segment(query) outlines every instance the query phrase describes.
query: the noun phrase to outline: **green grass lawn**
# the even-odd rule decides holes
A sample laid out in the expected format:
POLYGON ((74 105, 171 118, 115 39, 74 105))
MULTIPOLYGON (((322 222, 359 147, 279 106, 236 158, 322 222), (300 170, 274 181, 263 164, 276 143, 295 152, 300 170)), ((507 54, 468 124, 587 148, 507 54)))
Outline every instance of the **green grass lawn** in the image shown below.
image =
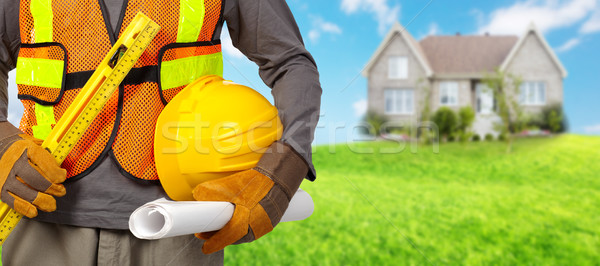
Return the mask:
MULTIPOLYGON (((305 182, 302 187, 312 195, 316 205, 316 212, 308 220, 279 225, 274 232, 254 243, 231 247, 226 250, 226 265, 264 264, 333 265, 343 264, 392 265, 453 264, 486 265, 490 264, 509 265, 519 264, 538 265, 598 265, 600 259, 600 138, 567 135, 553 138, 517 140, 512 154, 506 154, 504 143, 441 144, 439 154, 434 154, 430 148, 420 147, 417 155, 407 151, 395 154, 355 154, 346 145, 334 146, 335 154, 331 154, 328 146, 318 147, 313 159, 318 170, 318 178, 316 183, 305 182), (407 238, 417 247, 412 247, 407 238)), ((398 147, 397 143, 354 144, 353 148, 383 150, 398 147)))
MULTIPOLYGON (((511 265, 519 264, 536 265, 599 265, 600 255, 600 138, 567 135, 553 138, 517 140, 512 154, 506 154, 504 143, 441 144, 439 154, 432 153, 431 148, 420 147, 417 154, 406 151, 394 154, 357 154, 344 145, 319 147, 313 158, 318 170, 317 183, 305 182, 302 187, 312 195, 317 207, 312 217, 304 221, 280 224, 274 232, 254 243, 230 247, 226 251, 226 265, 342 265, 349 264, 372 265, 422 265, 426 264, 511 265)), ((386 151, 399 147, 397 143, 356 143, 351 149, 386 151)))

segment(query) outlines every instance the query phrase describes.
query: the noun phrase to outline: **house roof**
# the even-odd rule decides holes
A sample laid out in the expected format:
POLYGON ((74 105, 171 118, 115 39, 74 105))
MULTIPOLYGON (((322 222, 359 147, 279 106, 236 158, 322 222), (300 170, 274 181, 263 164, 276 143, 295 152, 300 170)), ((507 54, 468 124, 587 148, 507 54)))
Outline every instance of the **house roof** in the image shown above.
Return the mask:
POLYGON ((407 30, 398 23, 394 24, 361 73, 366 77, 383 52, 395 36, 399 35, 405 42, 425 71, 428 78, 434 75, 468 77, 479 76, 486 72, 492 71, 497 68, 505 71, 527 38, 531 34, 538 38, 546 51, 559 69, 564 79, 568 75, 566 70, 543 36, 532 22, 523 36, 471 35, 462 36, 458 35, 446 36, 428 36, 418 43, 407 30))
POLYGON ((485 35, 481 36, 429 36, 422 40, 420 44, 433 70, 437 74, 454 74, 477 73, 488 71, 492 71, 501 66, 519 39, 517 36, 490 36, 485 35))
POLYGON ((415 56, 423 68, 425 72, 427 77, 432 76, 433 72, 427 61, 427 60, 419 44, 406 29, 396 22, 386 36, 375 52, 370 59, 367 64, 362 71, 362 75, 366 77, 377 60, 388 46, 397 33, 407 44, 409 48, 415 56))

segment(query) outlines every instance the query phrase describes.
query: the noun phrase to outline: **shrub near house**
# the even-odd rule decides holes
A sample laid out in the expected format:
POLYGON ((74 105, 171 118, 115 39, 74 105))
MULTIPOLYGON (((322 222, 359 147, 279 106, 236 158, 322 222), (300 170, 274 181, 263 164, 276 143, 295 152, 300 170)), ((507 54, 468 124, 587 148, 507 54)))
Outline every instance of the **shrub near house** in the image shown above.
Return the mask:
POLYGON ((454 133, 457 127, 458 119, 456 115, 453 110, 447 107, 443 107, 436 111, 432 118, 432 120, 438 127, 440 135, 444 141, 448 141, 450 136, 454 140, 454 133))
POLYGON ((465 142, 469 140, 470 140, 473 135, 472 130, 471 132, 471 127, 475 119, 475 114, 472 108, 467 106, 460 109, 458 114, 459 120, 458 130, 457 133, 461 142, 465 142))

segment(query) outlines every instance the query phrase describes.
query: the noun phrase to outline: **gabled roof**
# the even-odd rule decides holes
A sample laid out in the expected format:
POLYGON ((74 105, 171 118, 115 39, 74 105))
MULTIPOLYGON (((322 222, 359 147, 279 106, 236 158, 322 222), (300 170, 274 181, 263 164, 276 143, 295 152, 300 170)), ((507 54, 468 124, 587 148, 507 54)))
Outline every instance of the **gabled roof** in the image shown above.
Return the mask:
POLYGON ((436 75, 461 74, 480 74, 483 72, 492 71, 500 66, 505 60, 519 39, 517 36, 491 36, 487 35, 471 36, 449 35, 451 36, 429 36, 422 40, 420 44, 432 68, 436 75))
POLYGON ((425 72, 427 77, 432 76, 433 72, 427 61, 423 51, 416 40, 412 37, 408 31, 397 22, 396 22, 386 36, 383 41, 378 48, 362 71, 362 75, 366 77, 370 71, 381 55, 388 46, 393 39, 393 38, 397 33, 405 42, 409 48, 423 68, 425 72))
POLYGON ((492 71, 497 68, 504 72, 531 33, 538 38, 545 50, 559 69, 563 78, 567 77, 567 71, 542 35, 532 22, 523 36, 496 36, 492 35, 466 36, 455 35, 445 36, 429 36, 418 42, 397 22, 388 33, 367 64, 362 72, 363 76, 367 77, 375 63, 397 34, 402 38, 425 71, 427 77, 435 76, 470 78, 482 76, 486 72, 492 71))
POLYGON ((554 52, 550 47, 547 42, 543 36, 536 27, 534 23, 531 23, 525 33, 521 37, 500 66, 500 70, 505 71, 510 63, 514 58, 516 54, 520 49, 531 32, 541 42, 543 47, 550 56, 552 61, 554 62, 561 72, 562 78, 566 78, 568 75, 568 73, 554 52))

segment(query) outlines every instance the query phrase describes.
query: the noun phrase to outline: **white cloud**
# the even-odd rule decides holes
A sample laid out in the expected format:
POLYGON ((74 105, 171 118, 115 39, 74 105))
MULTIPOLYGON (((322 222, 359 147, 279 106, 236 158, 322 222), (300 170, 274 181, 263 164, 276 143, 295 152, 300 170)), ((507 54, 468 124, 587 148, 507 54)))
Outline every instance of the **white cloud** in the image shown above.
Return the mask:
POLYGON ((338 35, 342 33, 342 29, 337 25, 331 22, 327 22, 322 18, 318 16, 311 16, 312 24, 312 28, 308 35, 310 40, 314 43, 318 42, 318 41, 323 34, 329 34, 338 35))
POLYGON ((439 25, 436 23, 434 22, 430 24, 428 34, 427 32, 427 36, 430 36, 438 34, 440 31, 439 25))
POLYGON ((310 40, 314 43, 316 43, 319 39, 321 35, 320 31, 316 29, 314 29, 310 31, 308 35, 310 40))
POLYGON ((353 103, 353 107, 355 115, 355 116, 360 117, 364 115, 367 111, 368 103, 366 99, 362 99, 353 103))
POLYGON ((427 32, 423 34, 422 33, 418 36, 418 40, 421 40, 429 36, 433 36, 437 35, 441 33, 441 30, 439 26, 436 22, 433 22, 429 24, 429 27, 427 32))
POLYGON ((586 34, 593 33, 600 31, 600 8, 598 8, 590 18, 584 23, 580 29, 580 33, 586 34))
POLYGON ((359 8, 363 1, 361 0, 343 0, 341 4, 342 10, 346 12, 347 13, 352 13, 356 12, 359 8))
POLYGON ((374 18, 378 23, 378 32, 383 35, 389 27, 399 20, 400 9, 400 5, 390 6, 387 2, 387 0, 342 0, 341 9, 347 14, 352 14, 356 13, 360 11, 366 12, 372 14, 374 18))
POLYGON ((323 22, 323 24, 321 26, 321 30, 324 32, 337 34, 341 34, 342 32, 341 28, 337 25, 329 22, 323 22))
POLYGON ((226 55, 230 56, 234 58, 245 58, 245 55, 235 47, 232 43, 232 41, 229 33, 226 27, 223 27, 223 31, 221 37, 222 49, 226 55))
POLYGON ((539 29, 543 32, 548 32, 552 30, 571 26, 585 19, 594 9, 597 5, 597 0, 574 0, 570 1, 544 0, 525 0, 527 1, 517 2, 511 6, 498 9, 492 12, 489 17, 485 18, 483 24, 479 26, 478 33, 488 32, 494 34, 522 34, 530 22, 534 22, 539 29))
POLYGON ((581 41, 580 40, 579 38, 572 38, 556 49, 557 52, 565 52, 570 50, 579 45, 581 41))
POLYGON ((593 125, 584 127, 584 132, 588 134, 600 134, 600 124, 596 124, 598 125, 593 125))
POLYGON ((478 9, 472 9, 470 12, 470 13, 475 19, 477 27, 480 28, 485 24, 485 13, 482 11, 478 9))

